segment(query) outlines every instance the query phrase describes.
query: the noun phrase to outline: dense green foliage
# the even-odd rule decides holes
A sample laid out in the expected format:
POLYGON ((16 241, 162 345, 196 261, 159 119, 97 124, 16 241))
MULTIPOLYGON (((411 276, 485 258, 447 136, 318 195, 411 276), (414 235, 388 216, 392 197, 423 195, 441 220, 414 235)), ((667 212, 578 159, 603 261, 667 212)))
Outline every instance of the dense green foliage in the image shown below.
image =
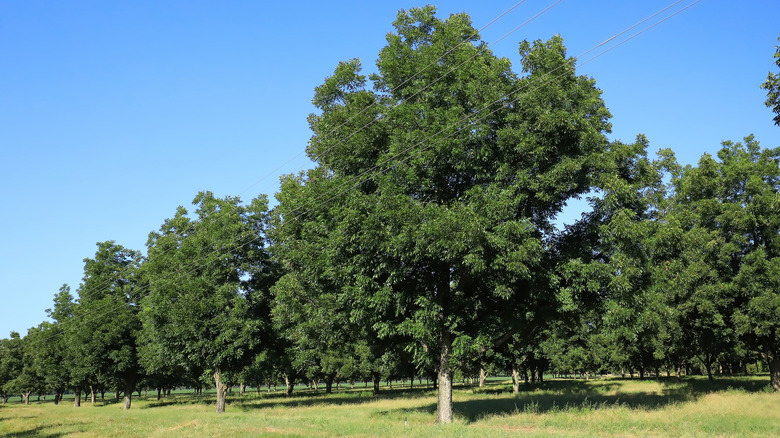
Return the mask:
MULTIPOLYGON (((228 388, 284 384, 290 397, 297 382, 330 393, 341 384, 371 383, 373 395, 381 392, 381 382, 432 380, 437 390, 437 422, 453 422, 452 390, 455 379, 485 379, 487 374, 512 375, 512 392, 519 393, 521 384, 542 384, 545 375, 614 375, 706 374, 712 384, 718 375, 769 371, 771 388, 780 388, 780 148, 764 148, 750 135, 742 143, 724 142, 716 156, 704 155, 696 166, 680 166, 669 149, 648 157, 649 140, 640 134, 632 144, 607 140, 610 115, 592 78, 578 75, 560 37, 519 44, 519 73, 507 59, 494 57, 463 13, 439 20, 431 6, 400 12, 377 60, 377 72, 366 77, 358 59, 341 62, 313 95, 317 112, 308 118, 313 135, 306 151, 316 167, 282 178, 277 205, 270 212, 265 194, 244 205, 239 198, 200 192, 193 201, 193 213, 182 207, 149 236, 146 255, 109 241, 100 243, 94 257, 85 259, 83 280, 73 297, 67 284, 55 295, 49 321, 0 341, 0 397, 55 394, 55 404, 71 389, 76 407, 88 390, 92 403, 107 390, 124 396, 124 408, 130 408, 132 394, 142 388, 157 389, 158 398, 174 387, 216 387, 216 412, 224 412, 228 388), (568 201, 587 195, 590 208, 574 223, 559 230, 555 223, 568 201)), ((767 104, 777 109, 778 76, 769 73, 767 104)))

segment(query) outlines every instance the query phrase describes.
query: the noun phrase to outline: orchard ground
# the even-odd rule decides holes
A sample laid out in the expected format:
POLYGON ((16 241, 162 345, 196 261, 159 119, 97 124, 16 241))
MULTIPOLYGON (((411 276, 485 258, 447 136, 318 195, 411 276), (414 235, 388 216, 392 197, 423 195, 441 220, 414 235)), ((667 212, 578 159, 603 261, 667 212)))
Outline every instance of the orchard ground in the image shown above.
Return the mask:
POLYGON ((473 436, 660 436, 780 436, 780 394, 769 391, 766 375, 744 377, 721 377, 712 384, 699 377, 647 379, 551 379, 512 395, 510 379, 493 378, 482 389, 474 385, 456 385, 454 393, 455 422, 449 425, 435 425, 436 393, 431 387, 401 387, 397 381, 391 389, 383 387, 381 396, 372 396, 370 388, 341 389, 330 394, 298 388, 293 396, 287 397, 281 387, 277 392, 247 392, 241 395, 236 387, 228 396, 227 413, 214 413, 214 391, 193 396, 192 391, 177 391, 157 401, 156 392, 134 398, 132 410, 123 411, 121 401, 115 401, 112 393, 92 405, 88 401, 79 408, 73 408, 72 396, 56 406, 52 401, 32 401, 30 405, 21 405, 18 396, 0 407, 0 436, 19 437, 109 436, 126 437, 204 436, 223 437, 256 436, 473 436))

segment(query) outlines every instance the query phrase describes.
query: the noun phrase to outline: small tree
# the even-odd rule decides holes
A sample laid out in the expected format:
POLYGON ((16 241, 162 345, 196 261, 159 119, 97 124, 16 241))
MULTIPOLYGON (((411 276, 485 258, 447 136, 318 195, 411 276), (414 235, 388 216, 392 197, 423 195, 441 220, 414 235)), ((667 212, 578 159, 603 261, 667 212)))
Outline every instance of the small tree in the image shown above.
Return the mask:
POLYGON ((158 232, 151 233, 148 242, 148 259, 144 272, 148 277, 150 292, 142 302, 144 367, 152 373, 164 374, 176 369, 186 370, 189 375, 198 376, 207 370, 212 374, 217 391, 216 412, 224 412, 229 373, 237 373, 254 357, 265 323, 253 315, 253 303, 249 297, 248 277, 257 272, 264 272, 260 265, 268 260, 264 248, 264 225, 267 220, 267 199, 263 196, 256 198, 246 207, 236 197, 216 198, 211 192, 200 192, 193 202, 196 207, 194 218, 190 218, 186 209, 180 206, 173 218, 166 220, 158 232))

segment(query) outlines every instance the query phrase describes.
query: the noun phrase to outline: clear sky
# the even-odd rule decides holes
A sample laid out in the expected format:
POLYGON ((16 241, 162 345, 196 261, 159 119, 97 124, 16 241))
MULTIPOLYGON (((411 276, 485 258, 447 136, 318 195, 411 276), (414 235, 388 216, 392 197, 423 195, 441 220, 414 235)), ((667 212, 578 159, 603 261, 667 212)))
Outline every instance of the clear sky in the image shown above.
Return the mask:
MULTIPOLYGON (((74 293, 82 277, 84 257, 93 257, 97 242, 114 240, 123 246, 144 251, 147 235, 203 189, 248 200, 260 193, 274 194, 279 175, 310 167, 303 151, 310 135, 306 121, 314 89, 332 72, 338 61, 359 57, 369 73, 398 10, 426 4, 417 0, 359 1, 61 1, 0 1, 0 231, 0 338, 15 330, 22 333, 44 320, 53 297, 63 283, 70 284, 74 293)), ((780 128, 773 125, 760 85, 774 67, 772 55, 780 33, 778 0, 705 0, 579 69, 580 73, 594 77, 613 116, 613 138, 632 141, 638 132, 648 135, 652 153, 662 147, 673 148, 681 162, 694 164, 704 152, 715 153, 723 139, 738 140, 753 132, 764 147, 780 146, 780 128)), ((564 1, 491 48, 518 65, 517 42, 562 35, 571 55, 577 55, 670 4, 674 0, 618 1, 564 1)), ((515 4, 516 0, 474 2, 442 0, 437 3, 440 16, 466 11, 478 29, 515 4)), ((483 41, 491 43, 550 5, 555 0, 528 0, 482 32, 483 41)), ((693 2, 686 0, 647 24, 693 2)))

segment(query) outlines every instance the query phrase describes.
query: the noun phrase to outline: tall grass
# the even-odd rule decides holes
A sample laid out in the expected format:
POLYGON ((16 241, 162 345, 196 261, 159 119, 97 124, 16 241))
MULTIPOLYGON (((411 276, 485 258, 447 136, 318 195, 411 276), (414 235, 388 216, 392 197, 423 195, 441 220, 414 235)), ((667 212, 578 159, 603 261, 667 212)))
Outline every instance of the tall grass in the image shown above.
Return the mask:
POLYGON ((274 436, 465 436, 667 436, 780 436, 780 394, 765 392, 765 378, 721 378, 714 386, 699 378, 648 380, 613 379, 593 380, 552 380, 512 395, 510 381, 492 381, 484 388, 457 386, 454 395, 455 423, 444 426, 434 424, 436 396, 434 390, 423 388, 395 388, 375 397, 361 387, 329 394, 301 391, 289 398, 281 393, 230 393, 226 414, 214 413, 214 394, 176 393, 159 401, 154 397, 134 399, 132 410, 122 411, 121 404, 108 399, 74 409, 71 403, 34 402, 28 406, 13 402, 0 407, 0 436, 41 437, 79 436, 83 437, 112 436, 124 437, 213 436, 217 437, 274 436))

